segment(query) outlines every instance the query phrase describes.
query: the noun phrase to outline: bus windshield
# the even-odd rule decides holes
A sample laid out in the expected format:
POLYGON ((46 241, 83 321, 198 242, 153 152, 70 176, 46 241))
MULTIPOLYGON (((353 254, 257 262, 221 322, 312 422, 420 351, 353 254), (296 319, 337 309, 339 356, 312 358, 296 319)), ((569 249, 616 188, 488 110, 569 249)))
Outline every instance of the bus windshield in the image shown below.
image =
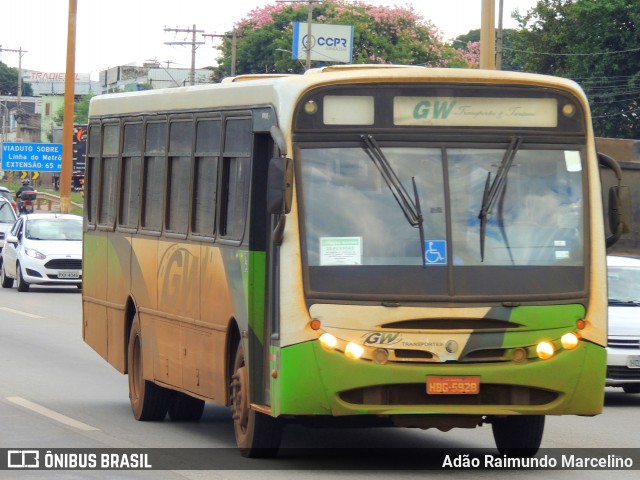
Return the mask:
MULTIPOLYGON (((582 161, 579 149, 543 149, 524 145, 515 152, 507 170, 499 172, 508 148, 468 148, 380 147, 383 154, 404 188, 412 198, 414 180, 423 218, 424 241, 416 224, 412 225, 365 148, 360 147, 300 149, 301 185, 303 200, 304 250, 312 278, 320 267, 414 266, 434 274, 434 269, 446 267, 582 267, 584 254, 582 161), (486 195, 497 176, 502 185, 486 212, 486 195)), ((387 283, 391 292, 405 290, 403 278, 404 270, 385 269, 383 276, 403 271, 399 277, 387 283)))

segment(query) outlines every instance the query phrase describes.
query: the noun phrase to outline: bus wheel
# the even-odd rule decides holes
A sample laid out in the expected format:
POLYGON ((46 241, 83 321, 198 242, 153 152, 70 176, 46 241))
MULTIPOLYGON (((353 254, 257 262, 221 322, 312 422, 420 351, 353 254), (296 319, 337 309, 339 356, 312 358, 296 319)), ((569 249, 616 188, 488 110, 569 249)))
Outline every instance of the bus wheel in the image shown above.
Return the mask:
POLYGON ((205 404, 204 400, 196 398, 181 392, 174 392, 171 399, 168 410, 169 418, 173 421, 195 422, 201 419, 204 409, 205 404))
POLYGON ((491 422, 494 438, 497 448, 501 454, 516 457, 531 457, 536 454, 540 446, 543 434, 545 422, 545 416, 540 415, 534 416, 509 416, 502 418, 493 418, 491 422))
POLYGON ((249 405, 249 381, 243 348, 240 342, 235 358, 234 371, 230 387, 230 400, 236 441, 242 455, 246 457, 272 457, 277 454, 282 436, 283 425, 282 421, 251 409, 249 405))
POLYGON ((136 318, 132 324, 128 348, 128 378, 130 402, 134 416, 137 420, 144 421, 154 421, 163 420, 167 412, 171 395, 171 391, 143 378, 142 367, 142 348, 140 327, 139 320, 136 318))

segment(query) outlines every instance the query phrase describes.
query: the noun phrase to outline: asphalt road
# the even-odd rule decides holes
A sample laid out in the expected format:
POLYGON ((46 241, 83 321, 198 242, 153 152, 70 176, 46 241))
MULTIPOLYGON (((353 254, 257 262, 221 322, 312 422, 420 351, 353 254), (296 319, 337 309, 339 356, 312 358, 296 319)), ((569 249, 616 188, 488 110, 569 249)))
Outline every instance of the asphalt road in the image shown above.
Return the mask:
MULTIPOLYGON (((38 449, 69 452, 101 452, 107 449, 128 449, 132 452, 146 452, 150 449, 163 449, 160 454, 172 459, 168 470, 136 471, 84 471, 0 470, 0 479, 45 478, 83 479, 91 478, 213 479, 225 478, 413 478, 424 475, 453 478, 521 478, 613 478, 613 473, 597 469, 560 471, 491 469, 487 470, 420 470, 424 467, 437 467, 433 452, 445 450, 453 455, 496 455, 490 427, 446 432, 403 429, 314 429, 291 424, 285 429, 282 454, 275 460, 242 459, 236 451, 231 417, 227 408, 207 404, 203 418, 199 423, 159 422, 138 422, 133 419, 129 405, 127 379, 104 361, 81 339, 81 294, 75 287, 65 288, 32 287, 30 292, 20 293, 15 289, 0 289, 0 455, 9 455, 4 451, 38 449)), ((575 454, 581 448, 602 448, 602 454, 628 452, 640 456, 640 395, 628 395, 617 389, 607 389, 605 413, 596 417, 549 417, 542 446, 545 451, 575 454)), ((638 471, 615 471, 615 479, 638 478, 638 471)), ((159 451, 151 450, 155 462, 167 460, 157 456, 159 451)))

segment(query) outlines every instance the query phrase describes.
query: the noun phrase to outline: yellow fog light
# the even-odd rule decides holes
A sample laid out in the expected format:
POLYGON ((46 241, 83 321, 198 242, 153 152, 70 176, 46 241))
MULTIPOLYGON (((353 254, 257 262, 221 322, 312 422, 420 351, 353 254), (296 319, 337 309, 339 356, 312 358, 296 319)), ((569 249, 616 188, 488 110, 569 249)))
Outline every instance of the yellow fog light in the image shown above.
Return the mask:
POLYGON ((571 332, 566 334, 561 337, 561 343, 563 347, 567 350, 571 350, 576 348, 580 342, 580 338, 575 333, 571 332))
POLYGON ((346 345, 345 350, 345 352, 344 352, 347 357, 353 359, 358 359, 362 356, 364 352, 364 348, 356 343, 350 342, 346 345))
POLYGON ((512 358, 514 362, 519 363, 525 361, 527 358, 527 350, 524 348, 518 348, 514 349, 512 354, 512 358))
POLYGON ((379 348, 375 350, 374 351, 372 355, 373 361, 378 364, 383 365, 387 363, 389 358, 389 354, 388 350, 380 348, 379 348))
POLYGON ((538 357, 544 360, 551 358, 554 354, 554 348, 553 344, 549 342, 544 341, 537 344, 536 350, 538 357))
POLYGON ((319 338, 319 340, 323 348, 327 350, 331 350, 335 348, 337 344, 337 338, 332 335, 328 333, 323 333, 319 338))

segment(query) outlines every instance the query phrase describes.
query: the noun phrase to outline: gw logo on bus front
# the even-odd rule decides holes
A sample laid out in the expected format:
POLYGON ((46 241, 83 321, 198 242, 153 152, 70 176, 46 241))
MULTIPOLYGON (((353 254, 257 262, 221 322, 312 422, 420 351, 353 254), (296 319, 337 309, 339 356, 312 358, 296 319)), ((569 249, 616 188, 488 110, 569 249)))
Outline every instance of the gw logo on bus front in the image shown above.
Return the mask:
POLYGON ((402 340, 400 333, 376 332, 368 332, 362 336, 362 343, 366 345, 394 345, 402 340))

